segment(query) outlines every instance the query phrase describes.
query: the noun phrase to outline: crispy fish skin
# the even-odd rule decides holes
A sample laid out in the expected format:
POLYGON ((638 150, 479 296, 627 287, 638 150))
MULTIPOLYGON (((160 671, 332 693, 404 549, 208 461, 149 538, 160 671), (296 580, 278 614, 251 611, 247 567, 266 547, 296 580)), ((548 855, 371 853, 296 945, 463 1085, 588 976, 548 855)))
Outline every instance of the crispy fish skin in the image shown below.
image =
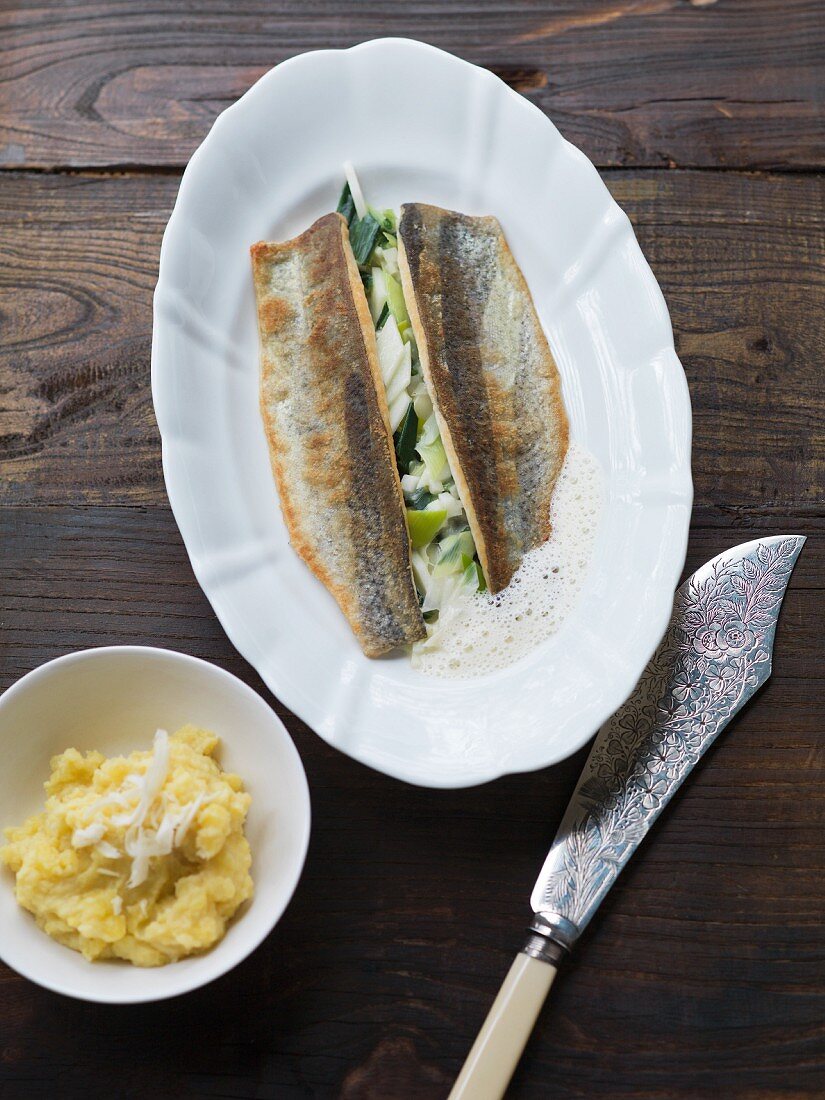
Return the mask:
POLYGON ((300 236, 284 243, 258 242, 251 249, 261 348, 260 403, 280 504, 293 547, 336 599, 367 656, 373 657, 427 636, 413 580, 403 497, 397 472, 372 323, 344 218, 334 213, 322 217, 300 236))
POLYGON ((550 533, 550 502, 568 447, 569 432, 558 371, 524 279, 495 217, 473 217, 424 204, 403 204, 398 237, 402 285, 422 365, 446 451, 490 591, 495 593, 507 586, 526 552, 546 541, 550 533))

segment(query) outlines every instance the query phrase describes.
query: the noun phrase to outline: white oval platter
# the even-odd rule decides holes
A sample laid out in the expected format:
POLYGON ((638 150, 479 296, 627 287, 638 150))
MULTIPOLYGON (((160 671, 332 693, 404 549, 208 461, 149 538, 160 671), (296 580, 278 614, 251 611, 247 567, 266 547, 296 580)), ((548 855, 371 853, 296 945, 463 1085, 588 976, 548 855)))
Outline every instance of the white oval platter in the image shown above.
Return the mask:
POLYGON ((414 784, 459 788, 554 763, 578 749, 627 697, 664 631, 685 554, 692 498, 690 400, 664 300, 630 225, 587 158, 563 138, 546 116, 492 74, 418 41, 384 38, 346 50, 305 53, 274 68, 219 117, 186 169, 163 241, 154 310, 152 381, 167 491, 196 576, 232 642, 284 704, 331 744, 365 764, 414 784), (496 214, 527 279, 561 372, 572 437, 596 455, 605 476, 605 500, 592 557, 579 601, 559 631, 518 663, 488 676, 444 681, 415 671, 406 656, 366 660, 333 600, 290 548, 279 509, 258 409, 257 330, 248 249, 258 239, 287 240, 336 205, 345 159, 355 163, 365 192, 376 207, 421 200, 472 214, 496 214))

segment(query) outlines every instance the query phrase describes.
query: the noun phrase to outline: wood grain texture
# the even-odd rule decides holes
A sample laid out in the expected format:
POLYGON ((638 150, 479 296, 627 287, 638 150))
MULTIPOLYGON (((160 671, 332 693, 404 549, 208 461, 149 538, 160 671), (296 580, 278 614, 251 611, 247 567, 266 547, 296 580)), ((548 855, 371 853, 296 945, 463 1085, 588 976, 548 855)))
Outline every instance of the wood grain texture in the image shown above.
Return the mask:
POLYGON ((153 294, 161 235, 177 190, 177 179, 155 178, 128 180, 47 176, 39 177, 0 177, 0 302, 0 474, 3 499, 64 501, 75 498, 79 485, 87 502, 103 499, 131 500, 160 499, 163 477, 158 465, 159 445, 149 386, 153 294))
POLYGON ((564 133, 599 165, 794 168, 824 166, 821 68, 825 65, 825 6, 821 0, 573 0, 549 5, 539 0, 423 0, 386 6, 333 0, 247 0, 241 5, 219 0, 177 0, 152 7, 125 0, 69 4, 48 0, 38 4, 5 3, 0 21, 0 166, 184 165, 215 118, 273 64, 308 49, 346 46, 385 34, 420 38, 495 70, 548 113, 564 133))
POLYGON ((583 754, 548 770, 461 792, 418 790, 378 775, 335 752, 283 709, 229 644, 193 576, 165 497, 149 385, 151 306, 159 246, 183 165, 219 113, 272 65, 296 53, 394 33, 422 38, 499 72, 607 172, 606 182, 630 216, 667 300, 693 400, 696 499, 686 573, 728 546, 764 533, 809 535, 784 604, 771 681, 726 731, 615 886, 556 987, 509 1091, 513 1100, 602 1096, 646 1100, 812 1100, 825 1095, 825 686, 821 660, 825 548, 825 308, 825 174, 824 138, 825 2, 817 0, 422 0, 393 5, 321 0, 175 0, 153 6, 131 0, 0 0, 0 292, 0 690, 50 657, 86 646, 128 642, 166 645, 215 661, 260 691, 287 723, 305 762, 313 794, 313 834, 305 873, 283 921, 251 959, 215 984, 179 1000, 114 1010, 52 996, 0 965, 0 1100, 275 1098, 279 1100, 443 1100, 521 940, 530 889, 582 765, 583 754))
MULTIPOLYGON (((117 1009, 66 1002, 0 968, 0 1095, 11 1098, 100 1096, 339 1098, 346 1100, 443 1099, 521 939, 529 890, 584 759, 582 754, 552 769, 460 792, 418 790, 378 775, 333 751, 275 703, 302 753, 313 794, 314 826, 306 872, 284 920, 255 955, 232 974, 180 1001, 117 1009)), ((825 914, 821 905, 825 858, 825 710, 818 621, 810 608, 822 598, 825 522, 763 513, 746 521, 705 505, 696 512, 687 565, 690 571, 719 550, 753 534, 802 529, 812 536, 794 574, 778 631, 774 678, 722 737, 606 900, 573 963, 559 979, 510 1092, 518 1100, 591 1096, 654 1098, 821 1096, 825 1087, 825 914)), ((192 575, 167 507, 13 507, 0 508, 2 637, 0 689, 43 661, 77 647, 130 641, 166 645, 215 661, 273 699, 228 643, 192 575)))
MULTIPOLYGON (((825 341, 825 176, 609 172, 606 183, 629 214, 666 297, 694 403, 694 469, 698 502, 746 508, 757 503, 821 505, 825 497, 825 425, 822 414, 821 356, 825 341)), ((176 177, 37 176, 12 174, 0 177, 0 285, 4 290, 0 339, 0 501, 54 503, 157 503, 165 500, 149 386, 151 303, 160 239, 177 190, 176 177)))

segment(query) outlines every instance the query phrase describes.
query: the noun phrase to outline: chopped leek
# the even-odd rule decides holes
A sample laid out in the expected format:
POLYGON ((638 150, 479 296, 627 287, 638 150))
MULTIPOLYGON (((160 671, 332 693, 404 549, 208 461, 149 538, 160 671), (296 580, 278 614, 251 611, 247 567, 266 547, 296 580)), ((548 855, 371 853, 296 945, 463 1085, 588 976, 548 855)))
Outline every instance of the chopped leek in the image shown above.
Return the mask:
POLYGON ((355 219, 350 226, 350 242, 356 262, 360 265, 366 264, 372 252, 381 229, 380 224, 368 213, 364 218, 355 219))
POLYGON ((442 619, 443 612, 450 612, 455 610, 472 595, 472 591, 464 585, 461 575, 445 575, 437 577, 431 573, 422 608, 422 613, 436 608, 439 612, 439 627, 443 626, 442 619))
POLYGON ((393 434, 395 433, 402 421, 409 403, 409 399, 406 393, 402 392, 389 406, 390 427, 393 434))
POLYGON ((413 549, 411 556, 411 560, 413 575, 417 590, 421 593, 426 593, 429 582, 429 566, 423 554, 419 551, 413 549))
POLYGON ((457 518, 464 517, 464 512, 463 507, 459 499, 451 492, 445 491, 438 495, 439 505, 445 509, 449 518, 457 518))
POLYGON ((440 438, 437 422, 434 415, 430 415, 424 422, 422 426, 422 430, 420 434, 420 441, 424 444, 431 444, 440 438))
POLYGON ((402 361, 405 357, 405 346, 400 336, 395 320, 390 315, 376 336, 376 342, 382 376, 385 386, 387 388, 402 366, 402 361))
POLYGON ((426 392, 414 396, 414 405, 417 415, 422 423, 429 419, 433 412, 433 406, 429 396, 426 392))
POLYGON ((411 380, 412 364, 411 348, 401 340, 394 317, 389 315, 383 326, 376 334, 376 343, 382 379, 384 384, 393 432, 397 429, 411 403, 407 390, 411 380))
POLYGON ((343 166, 344 171, 358 218, 364 218, 368 212, 367 205, 364 199, 363 193, 352 163, 346 160, 343 166))
POLYGON ((356 215, 355 205, 353 201, 349 184, 345 183, 344 187, 341 193, 337 207, 337 212, 341 214, 345 219, 349 227, 356 215))
POLYGON ((387 302, 385 302, 375 324, 376 332, 381 330, 389 315, 389 307, 387 302))
POLYGON ((467 564, 472 561, 475 553, 475 545, 471 534, 468 529, 455 534, 445 536, 440 543, 440 553, 434 571, 440 573, 463 572, 467 564))
POLYGON ((389 307, 400 327, 404 324, 409 324, 409 315, 405 304, 401 285, 393 275, 385 274, 385 283, 387 299, 387 303, 389 307))
MULTIPOLYGON (((462 583, 467 587, 474 591, 481 590, 484 579, 480 566, 477 562, 470 560, 462 576, 462 583)), ((486 589, 486 582, 484 586, 486 589)))
POLYGON ((395 212, 391 209, 378 210, 367 203, 367 212, 375 218, 380 223, 383 236, 387 239, 392 246, 396 246, 397 242, 396 235, 397 228, 395 212))
POLYGON ((408 528, 413 549, 421 549, 429 544, 443 523, 447 514, 441 509, 423 510, 406 509, 408 528))
POLYGON ((374 324, 381 315, 384 307, 387 303, 387 296, 384 271, 379 267, 372 267, 370 271, 370 285, 368 295, 368 303, 374 324))
POLYGON ((417 510, 422 510, 428 507, 428 505, 438 499, 422 487, 419 487, 407 496, 407 503, 410 508, 417 510))
POLYGON ((390 274, 396 277, 400 276, 398 261, 398 252, 396 247, 385 247, 377 246, 375 250, 377 260, 384 269, 390 274))
POLYGON ((418 442, 416 449, 426 466, 428 487, 431 491, 440 493, 443 489, 443 482, 450 475, 448 460, 440 437, 430 443, 418 442))
POLYGON ((406 413, 407 407, 411 404, 407 390, 411 375, 411 355, 409 345, 405 344, 392 377, 387 381, 387 400, 391 405, 399 395, 403 395, 406 399, 403 412, 406 413))
POLYGON ((412 404, 410 404, 399 429, 395 436, 395 443, 396 453, 399 469, 406 474, 415 455, 415 446, 417 437, 418 419, 412 404))

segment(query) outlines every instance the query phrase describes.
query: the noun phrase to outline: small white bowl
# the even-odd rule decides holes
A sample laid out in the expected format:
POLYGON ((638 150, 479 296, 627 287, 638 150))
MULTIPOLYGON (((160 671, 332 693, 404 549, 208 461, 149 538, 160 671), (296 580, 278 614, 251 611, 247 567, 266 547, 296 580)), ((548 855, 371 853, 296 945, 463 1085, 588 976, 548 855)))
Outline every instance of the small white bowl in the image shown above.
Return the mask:
POLYGON ((277 923, 292 896, 304 863, 310 831, 310 799, 305 774, 297 751, 283 724, 259 695, 225 670, 190 656, 151 647, 127 646, 85 650, 51 661, 26 675, 0 696, 0 828, 15 825, 42 808, 50 758, 72 745, 82 751, 97 749, 109 756, 148 748, 158 726, 172 732, 188 722, 209 729, 221 738, 219 761, 226 770, 240 774, 252 798, 246 829, 253 856, 254 897, 236 916, 223 940, 207 953, 157 968, 143 969, 120 961, 87 962, 80 954, 52 940, 15 901, 13 875, 6 869, 0 871, 0 957, 20 974, 53 991, 85 1000, 106 1003, 137 1003, 171 997, 200 987, 230 970, 254 950, 277 923))

